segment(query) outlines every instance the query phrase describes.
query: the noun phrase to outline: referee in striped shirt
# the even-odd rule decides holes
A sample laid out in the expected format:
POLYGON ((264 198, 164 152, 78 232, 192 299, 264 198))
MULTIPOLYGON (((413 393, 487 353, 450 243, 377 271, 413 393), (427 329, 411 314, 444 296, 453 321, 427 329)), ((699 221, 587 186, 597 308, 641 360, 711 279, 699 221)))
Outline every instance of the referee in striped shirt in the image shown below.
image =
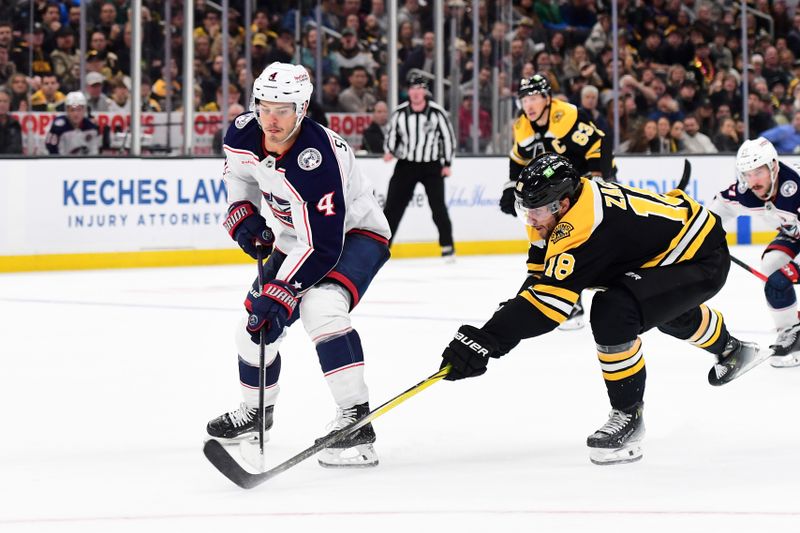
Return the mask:
POLYGON ((413 195, 416 184, 421 181, 425 189, 435 225, 438 230, 442 256, 449 260, 454 258, 452 227, 445 201, 444 188, 444 178, 450 176, 455 147, 454 131, 446 111, 436 103, 428 100, 428 83, 425 77, 413 75, 409 78, 408 101, 397 107, 391 116, 384 147, 384 161, 390 161, 394 156, 398 159, 389 186, 384 211, 394 237, 402 217, 413 195))

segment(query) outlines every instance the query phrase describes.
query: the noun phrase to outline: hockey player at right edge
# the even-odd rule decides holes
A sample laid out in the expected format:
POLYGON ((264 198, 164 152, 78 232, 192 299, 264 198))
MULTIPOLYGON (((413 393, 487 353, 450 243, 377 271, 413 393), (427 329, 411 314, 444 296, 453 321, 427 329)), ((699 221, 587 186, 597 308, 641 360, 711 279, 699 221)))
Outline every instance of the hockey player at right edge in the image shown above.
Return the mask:
POLYGON ((644 435, 643 402, 646 372, 640 335, 653 327, 713 354, 716 361, 707 378, 712 385, 722 385, 736 378, 762 360, 757 345, 734 338, 728 331, 721 313, 703 304, 722 288, 731 264, 723 227, 716 216, 678 189, 665 195, 611 183, 580 178, 570 162, 557 154, 546 154, 525 166, 514 189, 519 218, 546 240, 544 272, 530 276, 517 296, 503 304, 482 328, 463 325, 443 353, 443 365, 451 363, 446 381, 483 375, 490 357, 503 357, 523 339, 546 334, 567 318, 582 289, 598 287, 591 307, 590 322, 612 410, 606 423, 587 438, 591 461, 596 464, 628 463, 642 458, 641 441, 644 435))
POLYGON ((780 230, 777 235, 762 254, 760 272, 769 277, 765 287, 765 296, 778 333, 775 343, 770 347, 775 355, 769 360, 772 367, 791 367, 800 365, 800 322, 798 322, 797 301, 793 285, 798 283, 800 268, 793 260, 800 252, 800 177, 795 170, 778 161, 778 154, 768 139, 760 138, 745 141, 739 149, 736 158, 736 170, 737 182, 715 196, 710 209, 722 217, 724 221, 742 214, 758 217, 780 230))

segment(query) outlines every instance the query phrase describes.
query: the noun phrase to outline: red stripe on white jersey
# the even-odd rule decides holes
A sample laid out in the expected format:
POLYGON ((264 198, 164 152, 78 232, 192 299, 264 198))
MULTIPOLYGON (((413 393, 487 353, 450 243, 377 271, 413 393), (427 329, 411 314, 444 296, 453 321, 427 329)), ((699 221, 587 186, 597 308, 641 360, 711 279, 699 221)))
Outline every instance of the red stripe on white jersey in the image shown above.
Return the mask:
POLYGON ((359 363, 354 363, 334 370, 324 374, 325 378, 336 373, 361 366, 364 366, 364 362, 357 362, 359 363))

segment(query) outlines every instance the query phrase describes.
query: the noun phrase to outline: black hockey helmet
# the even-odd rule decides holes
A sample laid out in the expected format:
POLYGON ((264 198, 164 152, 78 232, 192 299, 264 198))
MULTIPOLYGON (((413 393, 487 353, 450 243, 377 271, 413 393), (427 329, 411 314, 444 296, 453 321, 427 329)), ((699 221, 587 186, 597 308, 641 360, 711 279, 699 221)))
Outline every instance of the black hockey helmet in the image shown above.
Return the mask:
POLYGON ((545 153, 528 164, 521 172, 515 187, 515 196, 518 203, 522 208, 529 209, 552 205, 567 196, 574 202, 581 185, 580 177, 574 167, 566 158, 554 153, 545 153))
POLYGON ((546 97, 551 96, 552 90, 550 82, 546 76, 537 73, 530 77, 521 79, 517 93, 517 95, 520 99, 526 96, 538 93, 546 97))
POLYGON ((430 89, 429 79, 425 76, 418 73, 412 73, 407 76, 408 87, 421 86, 427 90, 431 90, 430 89))

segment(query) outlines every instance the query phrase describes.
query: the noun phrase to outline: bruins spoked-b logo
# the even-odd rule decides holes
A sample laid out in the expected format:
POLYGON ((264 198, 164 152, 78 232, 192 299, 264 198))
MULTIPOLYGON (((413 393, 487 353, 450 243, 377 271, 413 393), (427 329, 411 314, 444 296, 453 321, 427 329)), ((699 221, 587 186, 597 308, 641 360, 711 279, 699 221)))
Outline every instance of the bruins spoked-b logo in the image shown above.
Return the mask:
POLYGON ((569 237, 574 228, 570 223, 566 222, 560 222, 554 229, 551 235, 550 240, 551 243, 554 244, 563 239, 569 237))
POLYGON ((322 161, 322 155, 316 148, 307 148, 299 154, 297 161, 299 167, 304 170, 309 171, 319 167, 322 161))

